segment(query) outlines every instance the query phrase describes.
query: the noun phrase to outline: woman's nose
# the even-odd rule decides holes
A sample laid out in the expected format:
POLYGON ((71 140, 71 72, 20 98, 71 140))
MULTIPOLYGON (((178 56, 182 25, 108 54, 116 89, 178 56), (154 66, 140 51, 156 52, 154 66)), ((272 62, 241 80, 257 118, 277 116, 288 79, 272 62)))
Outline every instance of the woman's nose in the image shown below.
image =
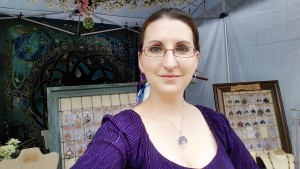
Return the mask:
POLYGON ((174 56, 174 51, 169 49, 170 50, 166 50, 165 53, 163 60, 163 66, 167 69, 174 69, 177 65, 177 59, 175 55, 174 56))

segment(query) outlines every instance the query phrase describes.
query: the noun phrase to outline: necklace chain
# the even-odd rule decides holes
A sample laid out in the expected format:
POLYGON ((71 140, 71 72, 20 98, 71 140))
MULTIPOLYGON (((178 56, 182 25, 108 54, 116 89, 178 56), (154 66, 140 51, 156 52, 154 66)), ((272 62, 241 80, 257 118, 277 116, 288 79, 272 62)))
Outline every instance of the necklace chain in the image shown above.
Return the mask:
MULTIPOLYGON (((275 169, 273 162, 271 159, 270 154, 270 150, 267 154, 269 159, 272 166, 272 169, 275 169)), ((290 163, 289 158, 286 152, 285 154, 287 158, 288 164, 288 169, 290 169, 290 163)))
MULTIPOLYGON (((180 130, 178 130, 178 129, 173 122, 169 120, 163 112, 158 111, 158 113, 172 125, 179 134, 178 143, 181 148, 185 148, 187 143, 187 139, 186 137, 182 135, 182 131, 183 121, 184 117, 183 112, 185 108, 185 100, 183 103, 183 108, 181 113, 182 117, 181 115, 181 121, 180 130)), ((148 100, 154 110, 154 106, 150 100, 149 98, 148 100)))

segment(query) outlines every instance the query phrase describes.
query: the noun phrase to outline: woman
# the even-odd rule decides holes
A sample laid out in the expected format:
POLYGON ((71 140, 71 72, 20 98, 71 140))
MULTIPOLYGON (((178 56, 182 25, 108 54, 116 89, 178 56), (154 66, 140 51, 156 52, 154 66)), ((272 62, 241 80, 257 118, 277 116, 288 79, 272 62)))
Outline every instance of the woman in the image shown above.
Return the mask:
POLYGON ((177 9, 161 9, 149 17, 145 22, 142 28, 138 55, 140 71, 145 75, 151 87, 149 98, 133 109, 122 111, 118 115, 112 116, 105 116, 103 120, 103 124, 97 132, 85 153, 72 168, 92 168, 119 169, 123 168, 138 169, 175 169, 194 168, 217 169, 223 168, 228 169, 240 168, 247 169, 253 169, 258 168, 250 154, 241 141, 230 127, 228 122, 224 116, 209 109, 204 107, 191 105, 184 100, 184 90, 190 82, 193 75, 197 67, 199 56, 199 37, 197 28, 190 17, 185 13, 177 9))

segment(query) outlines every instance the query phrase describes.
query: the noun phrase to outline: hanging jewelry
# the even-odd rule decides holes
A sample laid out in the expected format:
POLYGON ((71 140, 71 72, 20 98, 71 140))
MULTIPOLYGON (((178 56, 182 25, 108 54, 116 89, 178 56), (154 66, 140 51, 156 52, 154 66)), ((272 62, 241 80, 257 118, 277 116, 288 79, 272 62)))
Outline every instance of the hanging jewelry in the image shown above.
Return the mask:
POLYGON ((91 122, 91 117, 89 117, 88 115, 84 118, 84 122, 87 124, 91 122))
POLYGON ((74 152, 70 149, 66 152, 65 156, 68 160, 69 159, 73 157, 74 156, 74 152))
POLYGON ((84 150, 81 145, 81 149, 80 147, 77 152, 79 157, 83 155, 84 154, 84 150))
POLYGON ((64 137, 66 141, 72 140, 71 139, 71 135, 68 131, 67 133, 64 137))
POLYGON ((255 134, 256 139, 257 138, 260 138, 261 134, 257 131, 255 134))
POLYGON ((264 111, 260 108, 257 112, 259 116, 262 116, 264 113, 264 111))
POLYGON ((76 120, 75 118, 75 123, 76 125, 80 125, 81 124, 81 120, 78 116, 78 114, 76 120))
POLYGON ((243 97, 242 103, 245 104, 247 103, 247 100, 244 98, 243 97))
POLYGON ((89 139, 93 139, 91 138, 95 135, 94 134, 89 128, 89 131, 86 133, 86 137, 89 139))
POLYGON ((101 124, 102 117, 97 117, 96 120, 96 124, 100 126, 101 124))
POLYGON ((81 140, 82 138, 82 137, 81 133, 78 133, 77 135, 77 139, 81 140))
POLYGON ((65 144, 70 147, 71 146, 73 145, 73 142, 71 141, 66 141, 65 144))
MULTIPOLYGON (((273 162, 270 156, 270 150, 267 154, 270 162, 272 166, 272 169, 275 169, 273 162)), ((285 154, 287 158, 288 164, 288 169, 290 169, 290 164, 289 157, 286 152, 285 154)))
POLYGON ((80 145, 83 144, 83 140, 76 140, 76 144, 80 145))
POLYGON ((72 128, 69 126, 64 126, 64 130, 68 131, 69 130, 72 128))
POLYGON ((264 103, 269 103, 269 100, 266 96, 263 100, 264 103))
MULTIPOLYGON (((174 127, 179 134, 179 138, 177 139, 178 145, 182 148, 186 148, 187 143, 188 141, 186 137, 187 136, 182 135, 181 130, 182 132, 183 119, 184 115, 183 117, 183 112, 185 108, 185 100, 183 103, 183 108, 181 114, 182 114, 181 121, 180 130, 178 130, 176 126, 167 118, 166 117, 164 114, 159 112, 163 117, 164 118, 174 127)), ((154 107, 151 101, 150 100, 149 98, 148 100, 150 104, 151 104, 153 109, 154 109, 154 107)))
POLYGON ((196 82, 196 77, 197 79, 196 70, 195 73, 194 72, 193 77, 190 83, 191 84, 197 83, 196 82))
POLYGON ((265 143, 265 150, 271 150, 271 145, 267 143, 266 145, 265 143))
POLYGON ((69 125, 70 123, 70 122, 67 118, 66 116, 64 120, 63 121, 64 126, 65 125, 69 125))

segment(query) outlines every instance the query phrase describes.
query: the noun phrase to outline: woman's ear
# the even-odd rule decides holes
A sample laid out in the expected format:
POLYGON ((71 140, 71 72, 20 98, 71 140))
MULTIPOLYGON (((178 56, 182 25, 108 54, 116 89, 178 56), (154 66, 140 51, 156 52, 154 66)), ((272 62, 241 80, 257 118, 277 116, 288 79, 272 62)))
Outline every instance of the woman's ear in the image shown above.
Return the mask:
POLYGON ((199 62, 200 56, 200 52, 198 51, 194 54, 196 55, 196 58, 199 62))
POLYGON ((143 66, 141 62, 142 53, 140 52, 138 52, 138 62, 139 68, 142 74, 144 71, 143 66))

